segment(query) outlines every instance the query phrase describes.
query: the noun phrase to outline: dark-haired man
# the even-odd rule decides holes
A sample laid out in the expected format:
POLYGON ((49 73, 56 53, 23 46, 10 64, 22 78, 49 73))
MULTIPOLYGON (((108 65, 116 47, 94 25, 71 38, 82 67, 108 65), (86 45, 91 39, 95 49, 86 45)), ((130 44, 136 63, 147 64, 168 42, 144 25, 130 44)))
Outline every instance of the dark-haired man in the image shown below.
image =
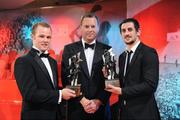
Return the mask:
POLYGON ((120 120, 159 120, 160 118, 159 112, 158 109, 154 95, 155 92, 158 84, 159 76, 159 62, 157 53, 155 49, 147 46, 140 41, 140 33, 141 33, 139 24, 137 20, 133 18, 129 18, 122 21, 119 26, 120 32, 124 41, 126 45, 126 49, 119 57, 119 71, 120 87, 116 87, 112 85, 108 85, 107 87, 107 91, 117 94, 120 96, 120 120))

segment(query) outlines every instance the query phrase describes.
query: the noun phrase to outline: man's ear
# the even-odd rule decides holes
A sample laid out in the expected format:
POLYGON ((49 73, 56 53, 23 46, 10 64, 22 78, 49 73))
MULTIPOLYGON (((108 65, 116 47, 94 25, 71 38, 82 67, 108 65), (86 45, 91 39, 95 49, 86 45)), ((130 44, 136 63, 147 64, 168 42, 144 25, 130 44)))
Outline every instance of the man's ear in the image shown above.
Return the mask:
POLYGON ((33 44, 34 41, 34 34, 31 34, 31 38, 33 44))
POLYGON ((33 38, 33 34, 31 34, 31 38, 33 38))
POLYGON ((141 34, 141 29, 140 29, 137 31, 137 35, 140 36, 141 34))

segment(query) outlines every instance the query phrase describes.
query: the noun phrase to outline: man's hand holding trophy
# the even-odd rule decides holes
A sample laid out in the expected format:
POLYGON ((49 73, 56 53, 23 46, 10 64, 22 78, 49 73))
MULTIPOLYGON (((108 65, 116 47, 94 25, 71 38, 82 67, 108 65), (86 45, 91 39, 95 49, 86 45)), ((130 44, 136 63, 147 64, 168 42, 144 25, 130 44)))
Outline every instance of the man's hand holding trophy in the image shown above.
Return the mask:
POLYGON ((104 64, 103 70, 104 76, 108 79, 105 79, 105 86, 107 87, 108 84, 112 85, 116 87, 119 87, 120 86, 119 81, 119 79, 117 77, 116 68, 116 64, 115 55, 112 51, 112 48, 108 50, 105 50, 103 55, 102 56, 104 64))
POLYGON ((68 76, 70 81, 70 85, 67 86, 67 88, 69 88, 75 91, 77 97, 81 95, 81 85, 82 84, 78 83, 80 68, 79 64, 82 60, 80 58, 80 52, 78 52, 78 53, 69 58, 69 76, 68 76))

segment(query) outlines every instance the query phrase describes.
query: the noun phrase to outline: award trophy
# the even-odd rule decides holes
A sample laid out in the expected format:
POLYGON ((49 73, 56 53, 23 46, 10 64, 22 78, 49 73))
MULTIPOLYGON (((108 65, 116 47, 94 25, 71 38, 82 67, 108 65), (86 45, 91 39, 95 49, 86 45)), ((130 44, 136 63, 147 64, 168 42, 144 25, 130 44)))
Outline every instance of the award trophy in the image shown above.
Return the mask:
POLYGON ((107 72, 107 79, 105 79, 105 85, 106 87, 109 83, 110 84, 114 86, 118 87, 120 86, 119 79, 117 77, 116 68, 116 64, 115 57, 114 59, 115 54, 113 54, 112 49, 112 48, 108 50, 105 50, 103 55, 102 56, 104 64, 105 69, 107 72))
POLYGON ((69 59, 69 76, 68 76, 70 80, 70 85, 67 86, 67 88, 69 88, 75 91, 76 95, 76 96, 80 96, 81 92, 81 91, 80 87, 81 89, 81 84, 78 83, 78 80, 79 76, 78 78, 80 70, 79 64, 82 60, 80 58, 80 52, 78 52, 78 53, 74 55, 70 58, 69 59))

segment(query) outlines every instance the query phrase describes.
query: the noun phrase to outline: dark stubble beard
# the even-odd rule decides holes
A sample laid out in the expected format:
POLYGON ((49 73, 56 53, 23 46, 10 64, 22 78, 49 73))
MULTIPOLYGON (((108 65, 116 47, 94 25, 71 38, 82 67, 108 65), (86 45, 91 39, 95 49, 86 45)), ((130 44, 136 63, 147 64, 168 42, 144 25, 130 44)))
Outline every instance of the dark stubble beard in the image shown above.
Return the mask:
POLYGON ((126 42, 127 45, 131 45, 135 43, 135 41, 130 41, 132 42, 126 42))

